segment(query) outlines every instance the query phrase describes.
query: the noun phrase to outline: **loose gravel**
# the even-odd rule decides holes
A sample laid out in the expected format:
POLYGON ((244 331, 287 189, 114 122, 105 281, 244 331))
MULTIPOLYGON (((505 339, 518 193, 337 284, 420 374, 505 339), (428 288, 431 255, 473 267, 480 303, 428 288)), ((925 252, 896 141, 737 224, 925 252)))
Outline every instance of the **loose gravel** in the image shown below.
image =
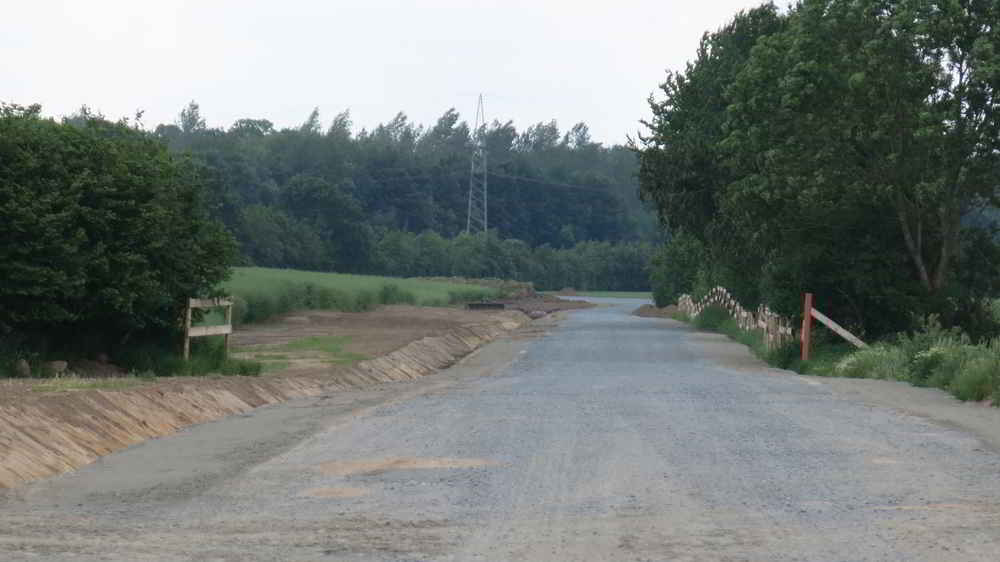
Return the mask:
POLYGON ((35 485, 0 499, 0 559, 7 560, 719 560, 997 560, 1000 552, 1000 454, 988 442, 961 428, 866 400, 822 381, 764 367, 737 344, 668 320, 630 315, 642 301, 596 298, 605 306, 570 313, 557 325, 489 345, 459 366, 414 384, 395 385, 360 395, 354 403, 343 395, 270 407, 243 418, 208 424, 113 455, 77 473, 35 485))

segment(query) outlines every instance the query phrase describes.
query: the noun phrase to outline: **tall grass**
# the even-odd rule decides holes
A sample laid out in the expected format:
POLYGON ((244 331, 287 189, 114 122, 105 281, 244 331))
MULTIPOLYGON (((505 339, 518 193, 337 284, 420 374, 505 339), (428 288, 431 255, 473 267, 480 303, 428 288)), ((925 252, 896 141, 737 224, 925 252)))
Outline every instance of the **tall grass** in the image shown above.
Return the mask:
POLYGON ((261 372, 262 366, 259 361, 231 358, 226 355, 224 340, 222 335, 192 339, 190 359, 186 361, 178 354, 175 348, 166 347, 160 342, 139 343, 124 348, 113 358, 116 363, 132 372, 160 376, 202 376, 212 374, 251 376, 258 376, 261 372))
MULTIPOLYGON (((135 340, 114 351, 110 359, 116 365, 132 376, 141 378, 157 376, 200 376, 220 374, 225 375, 255 376, 260 374, 262 365, 259 361, 230 358, 225 353, 224 339, 220 336, 192 339, 190 360, 186 361, 181 358, 178 343, 171 338, 150 338, 135 340)), ((24 359, 29 363, 32 378, 54 378, 43 367, 47 360, 69 360, 69 370, 65 377, 78 381, 78 385, 86 386, 91 379, 80 379, 79 374, 73 372, 76 361, 85 357, 54 353, 46 354, 17 351, 0 355, 0 377, 17 377, 13 364, 18 359, 24 359)))
POLYGON ((933 316, 925 320, 920 329, 914 332, 897 336, 894 341, 880 343, 868 348, 856 351, 844 357, 836 366, 836 373, 851 376, 900 380, 909 382, 917 386, 932 387, 948 391, 962 401, 981 401, 992 397, 996 406, 1000 403, 1000 338, 974 345, 961 330, 956 328, 944 329, 933 316))
POLYGON ((925 319, 921 327, 913 333, 901 334, 888 341, 878 342, 866 348, 856 349, 838 340, 827 330, 818 327, 814 330, 810 361, 801 361, 797 342, 775 349, 767 349, 763 334, 758 331, 743 331, 722 307, 708 306, 691 323, 698 328, 722 333, 747 346, 759 357, 774 366, 793 370, 803 374, 903 381, 919 386, 939 388, 964 401, 980 401, 993 398, 994 405, 1000 406, 1000 337, 975 346, 959 328, 944 329, 934 316, 925 319))
POLYGON ((491 298, 499 295, 500 290, 472 285, 415 279, 399 279, 373 276, 355 275, 266 268, 235 267, 233 277, 223 286, 224 290, 234 296, 234 324, 259 322, 294 310, 309 309, 321 309, 354 312, 366 311, 383 304, 408 304, 430 306, 441 306, 491 298))

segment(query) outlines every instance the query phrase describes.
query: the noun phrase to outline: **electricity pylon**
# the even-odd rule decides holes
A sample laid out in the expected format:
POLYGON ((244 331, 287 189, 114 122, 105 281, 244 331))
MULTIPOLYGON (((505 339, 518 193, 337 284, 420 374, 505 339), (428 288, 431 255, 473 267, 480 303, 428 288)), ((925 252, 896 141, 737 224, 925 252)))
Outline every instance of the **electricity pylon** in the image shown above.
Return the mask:
POLYGON ((480 93, 473 135, 473 151, 471 159, 471 165, 469 186, 467 226, 466 233, 472 233, 481 231, 485 233, 488 229, 488 195, 487 172, 487 157, 485 147, 485 134, 486 122, 483 97, 480 93))

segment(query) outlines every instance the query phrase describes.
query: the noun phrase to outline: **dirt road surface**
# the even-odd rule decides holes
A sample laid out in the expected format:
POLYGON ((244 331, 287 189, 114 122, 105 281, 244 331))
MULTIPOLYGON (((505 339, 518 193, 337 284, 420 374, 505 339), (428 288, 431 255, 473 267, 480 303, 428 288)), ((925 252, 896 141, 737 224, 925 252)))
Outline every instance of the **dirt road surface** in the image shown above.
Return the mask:
MULTIPOLYGON (((456 367, 420 381, 262 408, 248 415, 203 425, 117 453, 77 472, 0 495, 0 560, 219 560, 523 560, 527 561, 612 560, 997 560, 1000 555, 1000 450, 971 430, 878 402, 879 386, 850 387, 770 369, 750 358, 742 347, 669 320, 632 316, 639 301, 607 299, 602 307, 572 312, 487 346, 456 367)), ((993 415, 992 410, 973 416, 982 421, 993 415)), ((940 403, 942 409, 974 407, 940 403)))

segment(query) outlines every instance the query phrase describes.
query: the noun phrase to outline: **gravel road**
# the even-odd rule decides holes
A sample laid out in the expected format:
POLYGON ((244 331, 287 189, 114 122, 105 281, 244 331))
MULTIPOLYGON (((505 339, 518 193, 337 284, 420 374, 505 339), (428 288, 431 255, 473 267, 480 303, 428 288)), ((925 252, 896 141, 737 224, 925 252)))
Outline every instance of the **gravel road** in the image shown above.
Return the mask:
POLYGON ((605 306, 569 313, 559 323, 528 330, 488 346, 456 367, 418 382, 264 408, 248 415, 204 425, 123 451, 77 472, 0 495, 0 560, 283 560, 515 560, 534 561, 617 560, 1000 560, 1000 451, 971 432, 871 402, 818 380, 766 368, 720 336, 698 333, 673 321, 630 316, 640 300, 600 299, 605 306))

